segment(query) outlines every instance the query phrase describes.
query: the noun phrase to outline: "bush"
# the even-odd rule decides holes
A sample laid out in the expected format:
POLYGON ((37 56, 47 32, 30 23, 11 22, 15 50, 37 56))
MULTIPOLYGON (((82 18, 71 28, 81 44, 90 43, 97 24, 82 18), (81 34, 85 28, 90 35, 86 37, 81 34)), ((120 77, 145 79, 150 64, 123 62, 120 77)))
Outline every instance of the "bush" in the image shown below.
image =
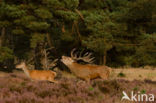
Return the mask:
POLYGON ((123 73, 121 71, 118 75, 118 77, 125 77, 127 76, 123 73))

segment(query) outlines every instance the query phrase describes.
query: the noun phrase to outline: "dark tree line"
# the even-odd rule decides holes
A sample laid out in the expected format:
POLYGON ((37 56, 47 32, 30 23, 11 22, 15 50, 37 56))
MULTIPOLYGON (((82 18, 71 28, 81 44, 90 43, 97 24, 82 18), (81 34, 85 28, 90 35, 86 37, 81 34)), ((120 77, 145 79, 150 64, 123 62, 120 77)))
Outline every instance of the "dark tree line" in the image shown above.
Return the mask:
POLYGON ((52 59, 59 58, 63 55, 69 55, 70 50, 76 47, 82 50, 84 49, 93 52, 96 59, 96 64, 105 64, 111 66, 125 66, 123 65, 133 66, 156 65, 156 0, 89 0, 38 0, 34 1, 30 0, 1 0, 0 3, 0 64, 1 68, 5 67, 10 68, 16 62, 16 58, 28 60, 34 57, 33 62, 37 68, 38 67, 42 68, 43 50, 50 48, 48 56, 52 59))

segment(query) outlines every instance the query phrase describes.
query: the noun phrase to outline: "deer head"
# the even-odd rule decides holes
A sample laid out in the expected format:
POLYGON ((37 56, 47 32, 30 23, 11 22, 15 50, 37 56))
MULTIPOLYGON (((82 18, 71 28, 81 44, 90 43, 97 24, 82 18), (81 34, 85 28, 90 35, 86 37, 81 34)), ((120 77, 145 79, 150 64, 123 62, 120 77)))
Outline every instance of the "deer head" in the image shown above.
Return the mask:
POLYGON ((16 68, 24 68, 22 67, 26 66, 26 64, 23 60, 21 63, 16 65, 16 68))
POLYGON ((70 57, 64 56, 63 55, 61 60, 64 64, 69 65, 73 63, 74 62, 76 62, 70 57))
POLYGON ((70 54, 71 54, 71 57, 67 57, 67 56, 62 56, 62 59, 61 60, 64 64, 69 65, 69 64, 72 64, 74 62, 78 61, 78 60, 81 60, 90 64, 92 64, 94 62, 93 59, 94 59, 94 57, 91 57, 92 53, 89 53, 88 52, 84 54, 82 57, 82 53, 83 53, 83 51, 80 52, 81 53, 75 52, 76 49, 75 48, 71 52, 70 54), (75 52, 75 53, 74 52, 75 52), (78 55, 79 54, 79 55, 78 55))

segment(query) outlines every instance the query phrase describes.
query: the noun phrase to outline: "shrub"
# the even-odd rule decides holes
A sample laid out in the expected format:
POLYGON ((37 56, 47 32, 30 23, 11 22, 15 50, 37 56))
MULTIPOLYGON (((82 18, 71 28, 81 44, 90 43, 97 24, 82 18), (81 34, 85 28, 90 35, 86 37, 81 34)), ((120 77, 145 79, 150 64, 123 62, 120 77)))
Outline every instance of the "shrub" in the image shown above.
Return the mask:
POLYGON ((127 76, 123 73, 121 71, 118 75, 118 77, 125 77, 127 76))

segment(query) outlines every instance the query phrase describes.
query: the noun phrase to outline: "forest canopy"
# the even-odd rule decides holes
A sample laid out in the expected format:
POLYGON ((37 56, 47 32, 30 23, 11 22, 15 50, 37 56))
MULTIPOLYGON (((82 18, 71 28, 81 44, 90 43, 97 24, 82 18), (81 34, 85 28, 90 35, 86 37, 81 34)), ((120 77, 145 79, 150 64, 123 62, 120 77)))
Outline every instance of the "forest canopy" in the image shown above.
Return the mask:
POLYGON ((95 64, 105 64, 109 66, 115 67, 122 66, 142 66, 147 65, 156 66, 156 0, 34 0, 1 0, 0 3, 0 68, 6 66, 9 68, 13 68, 12 66, 15 62, 17 58, 20 59, 28 60, 33 57, 35 58, 33 63, 34 65, 42 68, 41 64, 43 63, 39 64, 42 58, 42 49, 48 49, 49 53, 50 59, 54 59, 59 58, 63 55, 69 55, 71 50, 74 48, 77 48, 81 50, 87 50, 93 53, 96 58, 95 64))

